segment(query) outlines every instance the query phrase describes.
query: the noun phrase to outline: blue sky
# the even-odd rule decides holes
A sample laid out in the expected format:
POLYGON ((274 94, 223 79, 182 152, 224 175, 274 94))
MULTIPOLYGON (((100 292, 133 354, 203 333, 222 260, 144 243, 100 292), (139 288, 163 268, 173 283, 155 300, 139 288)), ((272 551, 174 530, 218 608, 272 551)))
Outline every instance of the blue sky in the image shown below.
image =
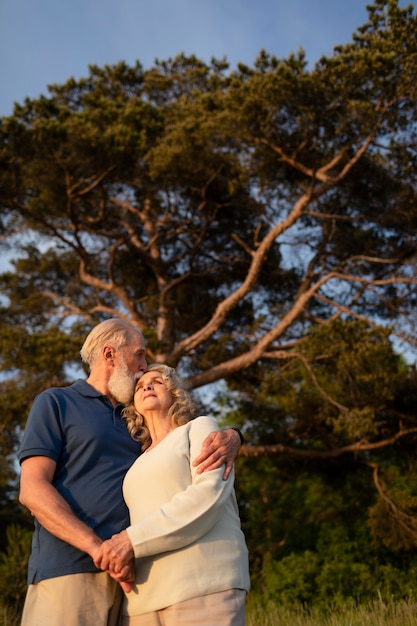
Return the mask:
POLYGON ((23 103, 25 97, 33 98, 48 94, 47 84, 64 84, 70 76, 77 79, 88 75, 88 65, 115 64, 122 60, 131 65, 138 59, 146 69, 153 65, 155 58, 165 60, 179 53, 194 54, 205 61, 226 56, 233 68, 239 61, 252 65, 261 48, 282 59, 302 47, 306 52, 308 62, 312 64, 323 54, 331 56, 334 45, 348 43, 356 29, 367 21, 366 1, 361 0, 62 0, 0 0, 0 116, 13 114, 13 102, 23 103))

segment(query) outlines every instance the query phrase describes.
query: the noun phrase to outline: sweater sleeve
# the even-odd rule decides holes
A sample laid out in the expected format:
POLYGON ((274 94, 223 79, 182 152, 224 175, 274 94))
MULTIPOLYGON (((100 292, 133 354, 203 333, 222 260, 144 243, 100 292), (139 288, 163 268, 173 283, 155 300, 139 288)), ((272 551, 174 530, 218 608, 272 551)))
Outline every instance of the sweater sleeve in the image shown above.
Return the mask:
POLYGON ((202 442, 209 433, 218 430, 217 423, 211 417, 202 416, 190 422, 189 434, 191 482, 187 488, 175 495, 151 514, 126 529, 132 543, 136 557, 141 557, 153 555, 183 547, 192 543, 208 532, 218 520, 221 509, 230 496, 234 489, 234 472, 225 482, 223 479, 224 467, 197 475, 196 469, 192 465, 192 460, 200 453, 202 442))

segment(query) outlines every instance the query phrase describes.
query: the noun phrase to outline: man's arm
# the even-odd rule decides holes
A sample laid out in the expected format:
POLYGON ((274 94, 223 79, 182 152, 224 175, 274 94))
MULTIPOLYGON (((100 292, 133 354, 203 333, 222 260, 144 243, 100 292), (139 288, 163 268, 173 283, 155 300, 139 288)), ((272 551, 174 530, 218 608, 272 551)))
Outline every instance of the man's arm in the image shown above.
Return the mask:
POLYGON ((242 444, 240 435, 235 429, 226 429, 212 433, 204 440, 200 455, 193 461, 193 466, 198 466, 197 473, 200 473, 221 467, 224 463, 226 465, 223 477, 223 480, 227 480, 233 467, 234 461, 238 454, 240 448, 242 444))
MULTIPOLYGON (((26 459, 22 462, 21 471, 19 500, 22 505, 28 508, 31 513, 45 529, 55 536, 80 550, 89 554, 94 562, 100 553, 102 541, 94 532, 75 515, 66 501, 52 485, 56 464, 50 457, 34 456, 26 459)), ((115 576, 125 593, 132 589, 130 583, 135 579, 134 559, 115 576)))
POLYGON ((57 537, 84 552, 88 553, 93 559, 99 549, 102 542, 94 531, 77 518, 66 501, 59 493, 52 484, 56 463, 50 457, 34 456, 26 459, 22 462, 21 471, 19 501, 26 507, 45 529, 57 537))

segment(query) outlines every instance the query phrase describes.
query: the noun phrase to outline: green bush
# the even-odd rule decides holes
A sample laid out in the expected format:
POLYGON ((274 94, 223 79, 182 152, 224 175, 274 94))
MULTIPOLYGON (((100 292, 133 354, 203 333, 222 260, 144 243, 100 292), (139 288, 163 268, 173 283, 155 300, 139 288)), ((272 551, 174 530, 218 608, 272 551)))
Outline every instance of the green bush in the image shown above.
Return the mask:
POLYGON ((318 542, 317 551, 307 550, 301 553, 293 553, 277 561, 267 555, 264 560, 260 579, 261 583, 255 582, 254 589, 269 601, 288 606, 298 605, 320 609, 342 607, 351 602, 356 606, 367 604, 378 598, 384 601, 401 601, 417 595, 417 562, 407 554, 401 559, 397 554, 397 563, 388 561, 384 562, 382 557, 364 549, 362 555, 356 545, 343 536, 343 530, 339 528, 332 533, 328 532, 328 543, 318 542), (340 535, 340 543, 335 542, 335 535, 340 535))

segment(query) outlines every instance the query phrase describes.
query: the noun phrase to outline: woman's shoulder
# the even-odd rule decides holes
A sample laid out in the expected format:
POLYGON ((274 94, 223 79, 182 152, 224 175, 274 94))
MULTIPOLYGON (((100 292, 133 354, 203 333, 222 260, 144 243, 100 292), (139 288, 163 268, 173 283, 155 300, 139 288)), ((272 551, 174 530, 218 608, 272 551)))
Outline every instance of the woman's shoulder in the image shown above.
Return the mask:
POLYGON ((196 417, 188 423, 191 430, 206 430, 209 432, 216 431, 220 430, 218 424, 215 418, 211 416, 201 415, 196 417))

